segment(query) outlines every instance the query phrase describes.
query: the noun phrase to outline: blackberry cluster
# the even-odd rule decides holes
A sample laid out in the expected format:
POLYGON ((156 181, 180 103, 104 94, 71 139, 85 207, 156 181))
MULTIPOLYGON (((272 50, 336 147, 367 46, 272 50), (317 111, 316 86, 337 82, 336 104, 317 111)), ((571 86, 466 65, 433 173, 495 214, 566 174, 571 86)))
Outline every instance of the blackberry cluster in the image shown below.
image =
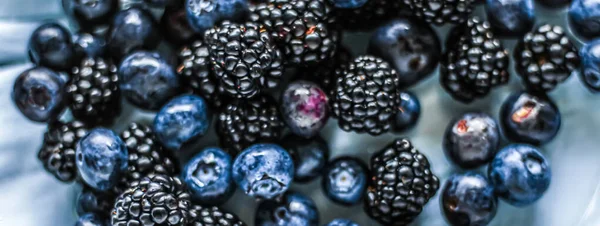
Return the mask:
POLYGON ((404 0, 404 2, 410 9, 413 15, 424 20, 429 23, 440 25, 447 23, 457 24, 461 24, 465 22, 475 6, 475 0, 404 0))
POLYGON ((336 54, 331 58, 312 67, 300 68, 298 78, 312 81, 320 85, 320 86, 326 93, 330 93, 334 86, 337 80, 336 73, 335 71, 339 69, 340 70, 348 64, 353 58, 352 54, 348 48, 342 46, 336 50, 336 54))
POLYGON ((282 55, 278 48, 274 45, 269 34, 261 24, 251 22, 247 22, 243 24, 236 24, 225 21, 221 25, 206 31, 204 40, 209 47, 209 55, 213 68, 214 73, 225 93, 237 98, 250 98, 258 94, 262 89, 275 87, 279 82, 283 73, 282 55))
POLYGON ((509 81, 509 71, 508 73, 509 59, 508 52, 503 46, 500 40, 496 38, 492 32, 490 25, 487 21, 481 21, 478 17, 473 17, 467 21, 466 25, 459 25, 452 30, 447 41, 446 52, 442 59, 440 73, 441 84, 445 89, 453 98, 466 103, 485 96, 490 92, 493 87, 505 84, 509 81))
POLYGON ((82 60, 80 66, 72 68, 71 79, 66 89, 69 106, 74 117, 91 125, 111 124, 117 116, 121 113, 121 95, 119 87, 119 79, 116 66, 110 62, 98 57, 87 57, 82 60))
POLYGON ((402 0, 368 0, 362 7, 351 9, 335 9, 335 14, 338 19, 338 23, 343 29, 352 31, 372 29, 393 18, 396 18, 401 16, 410 15, 407 7, 402 0))
POLYGON ((407 225, 411 222, 419 215, 426 204, 435 194, 439 187, 439 179, 431 172, 429 163, 427 158, 412 146, 412 144, 407 139, 398 139, 373 156, 371 159, 370 179, 364 204, 365 210, 368 215, 382 224, 390 226, 395 225, 407 225))
POLYGON ((265 24, 266 28, 269 29, 272 35, 284 53, 286 62, 292 65, 299 66, 312 65, 326 60, 334 55, 341 35, 337 28, 334 27, 335 17, 332 13, 332 8, 322 0, 292 0, 279 2, 275 1, 270 4, 260 4, 251 8, 250 20, 265 24))
POLYGON ((238 100, 227 105, 218 116, 217 126, 217 130, 220 140, 220 144, 223 149, 233 156, 235 156, 241 151, 255 143, 262 142, 272 142, 277 140, 281 135, 285 127, 284 122, 279 113, 277 104, 270 96, 262 95, 249 100, 238 100))
POLYGON ((38 157, 47 171, 52 174, 59 180, 63 182, 70 182, 77 178, 77 170, 75 162, 75 150, 77 142, 84 136, 87 134, 88 129, 84 123, 80 121, 74 121, 67 123, 56 121, 48 126, 48 128, 44 136, 43 144, 38 153, 38 157))
POLYGON ((393 115, 398 111, 398 107, 400 103, 398 85, 398 76, 388 63, 379 58, 368 56, 360 56, 344 68, 336 71, 337 82, 332 95, 331 100, 334 117, 338 118, 339 126, 346 131, 354 131, 360 133, 366 132, 372 135, 378 135, 389 130, 391 125, 390 121, 393 115))
POLYGON ((190 209, 190 213, 191 223, 187 226, 245 226, 246 224, 239 219, 235 214, 227 212, 215 206, 211 207, 203 207, 199 205, 193 205, 190 209))
POLYGON ((538 27, 533 31, 526 34, 522 40, 518 43, 513 54, 516 61, 517 62, 515 66, 517 71, 523 79, 526 86, 533 91, 541 91, 545 92, 553 90, 558 84, 563 82, 580 66, 580 58, 577 49, 565 33, 562 27, 548 24, 545 24, 538 27))

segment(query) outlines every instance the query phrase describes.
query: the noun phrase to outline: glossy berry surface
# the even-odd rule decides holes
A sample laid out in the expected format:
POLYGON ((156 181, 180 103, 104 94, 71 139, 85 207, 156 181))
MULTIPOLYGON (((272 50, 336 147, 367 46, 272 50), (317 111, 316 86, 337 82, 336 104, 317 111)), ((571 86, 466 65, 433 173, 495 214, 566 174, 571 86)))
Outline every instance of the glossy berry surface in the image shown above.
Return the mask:
MULTIPOLYGON (((367 0, 363 5, 357 8, 342 8, 336 7, 333 14, 338 18, 335 25, 339 26, 345 30, 352 31, 368 31, 394 18, 397 18, 401 16, 411 15, 407 7, 402 0, 367 0)), ((343 2, 340 0, 330 0, 330 1, 343 2)), ((342 1, 346 3, 351 1, 342 1)), ((355 2, 361 2, 359 0, 355 2)))
POLYGON ((600 35, 600 26, 598 25, 600 22, 600 1, 596 0, 573 0, 569 8, 568 15, 569 16, 570 28, 578 35, 584 38, 589 39, 594 39, 600 35))
POLYGON ((436 67, 440 59, 441 45, 436 33, 429 25, 415 18, 406 17, 408 18, 395 19, 378 28, 371 37, 369 42, 368 51, 372 55, 380 57, 384 60, 392 64, 398 75, 399 81, 399 86, 405 88, 411 86, 428 77, 436 67))
POLYGON ((341 157, 331 161, 324 172, 322 182, 322 189, 328 198, 337 203, 348 206, 358 204, 362 199, 365 192, 367 180, 367 174, 368 174, 366 165, 360 160, 352 157, 341 157))
POLYGON ((326 141, 319 136, 308 139, 294 135, 288 135, 280 142, 285 149, 289 152, 293 160, 295 168, 294 181, 297 182, 303 183, 311 181, 315 179, 321 175, 329 159, 330 150, 326 141))
POLYGON ((421 107, 420 102, 416 95, 408 91, 404 91, 399 93, 400 99, 400 103, 398 108, 399 110, 395 115, 393 121, 393 125, 392 129, 396 132, 401 132, 411 128, 415 126, 420 118, 421 112, 421 107))
POLYGON ((333 220, 324 226, 359 226, 358 224, 350 220, 341 218, 338 218, 333 220))
POLYGON ((25 71, 18 76, 15 81, 12 92, 12 99, 15 104, 22 114, 30 120, 37 122, 45 122, 57 118, 64 108, 65 94, 65 84, 61 77, 55 72, 49 69, 42 67, 35 67, 25 71))
POLYGON ((67 29, 56 23, 46 23, 34 30, 29 39, 28 48, 28 52, 30 59, 34 64, 56 70, 69 70, 73 63, 75 56, 71 35, 67 29))
POLYGON ((232 165, 232 160, 230 156, 222 150, 218 148, 208 148, 203 150, 192 158, 186 165, 183 171, 182 179, 189 189, 193 199, 199 204, 208 205, 218 205, 228 200, 235 190, 235 185, 232 179, 232 175, 231 171, 232 165))
POLYGON ((115 198, 113 194, 95 191, 91 188, 84 186, 82 191, 77 198, 76 203, 76 211, 78 215, 82 216, 88 213, 92 213, 100 217, 104 218, 108 218, 113 207, 115 198))
POLYGON ((190 209, 190 216, 191 220, 193 226, 246 226, 246 224, 239 219, 235 214, 224 210, 216 206, 209 207, 205 207, 198 205, 193 205, 190 209))
POLYGON ((527 143, 535 145, 541 145, 549 142, 556 136, 561 126, 561 114, 558 108, 548 97, 541 95, 536 95, 526 92, 519 92, 513 94, 506 99, 501 108, 500 115, 500 122, 505 136, 513 142, 518 142, 527 143))
POLYGON ((156 52, 137 51, 127 56, 120 65, 118 71, 120 82, 120 88, 125 98, 134 105, 143 109, 150 110, 157 110, 164 104, 174 96, 177 95, 180 84, 179 79, 175 72, 173 67, 167 61, 163 56, 156 52))
POLYGON ((119 0, 62 0, 63 7, 66 14, 70 16, 73 20, 79 24, 80 29, 90 29, 97 25, 101 25, 106 23, 119 9, 119 0))
POLYGON ((116 62, 120 62, 124 57, 133 51, 143 49, 150 50, 155 48, 161 40, 160 28, 149 11, 137 7, 133 7, 126 10, 121 11, 115 16, 114 16, 109 30, 107 34, 108 51, 116 62))
POLYGON ((455 164, 460 167, 469 169, 478 167, 487 163, 493 159, 499 147, 499 143, 501 138, 499 127, 495 120, 487 114, 481 113, 467 113, 451 121, 446 130, 443 142, 444 151, 447 157, 455 164))
POLYGON ((243 21, 248 13, 248 4, 247 0, 186 0, 185 7, 189 23, 194 30, 198 33, 202 33, 218 24, 220 22, 225 20, 230 21, 243 21))
POLYGON ((297 70, 298 73, 297 78, 304 80, 311 81, 318 84, 328 95, 334 87, 337 80, 336 74, 336 70, 340 70, 353 60, 354 58, 351 52, 348 48, 343 46, 339 46, 336 51, 335 55, 327 60, 315 65, 304 67, 297 70))
POLYGON ((496 156, 489 167, 488 174, 490 180, 495 187, 496 194, 509 204, 520 207, 529 205, 540 199, 549 187, 551 180, 551 170, 549 163, 539 150, 533 146, 522 144, 513 144, 502 149, 496 156))
POLYGON ((498 206, 498 200, 494 193, 494 188, 492 184, 488 182, 485 176, 474 173, 467 173, 454 175, 447 179, 441 192, 441 204, 442 212, 447 221, 450 225, 463 226, 474 226, 487 225, 493 219, 496 214, 498 206))
POLYGON ((353 9, 362 7, 366 2, 367 4, 368 0, 328 0, 330 4, 334 6, 335 8, 346 9, 353 9))
POLYGON ((580 79, 583 83, 590 91, 595 93, 600 91, 600 40, 595 40, 585 44, 580 51, 580 55, 582 62, 579 75, 580 79))
POLYGON ((75 224, 75 226, 107 226, 109 225, 107 220, 100 217, 92 213, 81 215, 75 224))
POLYGON ((185 95, 173 99, 165 105, 163 107, 156 116, 153 124, 153 128, 159 141, 167 148, 174 151, 181 149, 185 145, 193 142, 205 135, 211 123, 211 116, 207 104, 203 98, 193 95, 185 95))
POLYGON ((246 149, 238 155, 233 164, 232 172, 233 178, 242 191, 250 196, 263 199, 273 199, 283 194, 289 188, 294 176, 294 165, 291 157, 285 149, 277 145, 271 144, 256 144, 246 149))
POLYGON ((119 136, 110 130, 103 128, 97 128, 92 130, 80 140, 76 147, 76 163, 80 176, 86 184, 99 191, 105 191, 115 186, 120 177, 126 172, 128 164, 128 151, 126 145, 119 136))
POLYGON ((167 6, 163 15, 160 21, 160 26, 162 30, 162 33, 169 42, 178 46, 190 43, 196 38, 202 37, 202 35, 195 32, 191 26, 188 20, 186 9, 183 4, 181 5, 167 6))
POLYGON ((89 57, 104 57, 106 54, 106 41, 104 37, 87 33, 79 33, 73 36, 73 40, 74 50, 76 55, 76 59, 80 60, 89 57))
POLYGON ((464 23, 467 19, 467 18, 474 8, 475 0, 446 0, 442 1, 434 0, 404 0, 404 4, 408 6, 413 15, 429 23, 440 25, 447 23, 458 24, 464 23))
POLYGON ((282 197, 280 201, 266 200, 259 204, 256 211, 255 224, 257 226, 318 226, 319 218, 319 214, 316 205, 310 198, 298 193, 289 192, 282 197))
POLYGON ((280 111, 291 132, 297 135, 307 138, 315 136, 325 125, 329 118, 329 101, 325 92, 315 83, 301 80, 290 83, 282 92, 280 111))
POLYGON ((533 0, 485 0, 485 7, 488 19, 495 34, 501 36, 520 37, 531 30, 535 21, 535 13, 533 0))
POLYGON ((44 134, 43 142, 38 154, 38 158, 41 162, 46 170, 53 175, 59 180, 63 182, 72 182, 77 176, 77 169, 75 160, 76 146, 80 139, 87 134, 88 130, 87 126, 83 123, 79 121, 74 121, 66 123, 55 121, 48 125, 47 131, 44 134))

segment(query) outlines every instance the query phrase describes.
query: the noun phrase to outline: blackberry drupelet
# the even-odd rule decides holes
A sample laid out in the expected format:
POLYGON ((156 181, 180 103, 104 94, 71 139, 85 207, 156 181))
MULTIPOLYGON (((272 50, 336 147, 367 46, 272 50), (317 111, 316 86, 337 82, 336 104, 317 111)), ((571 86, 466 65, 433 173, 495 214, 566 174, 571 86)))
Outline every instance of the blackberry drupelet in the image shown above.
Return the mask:
POLYGON ((228 212, 216 206, 210 207, 203 207, 199 205, 193 205, 190 209, 190 217, 191 221, 187 226, 246 226, 246 224, 239 219, 234 213, 228 212))
POLYGON ((335 55, 327 60, 318 64, 314 66, 305 67, 298 70, 298 78, 311 81, 317 83, 326 93, 330 93, 334 87, 337 80, 335 71, 345 66, 353 60, 353 56, 349 49, 343 46, 339 46, 336 51, 335 55))
POLYGON ((86 125, 80 121, 74 121, 67 123, 57 121, 50 124, 44 136, 43 144, 38 154, 38 158, 43 164, 45 169, 59 180, 65 182, 72 182, 77 176, 77 170, 75 160, 75 146, 80 139, 87 134, 88 129, 86 125))
POLYGON ((389 130, 391 126, 391 120, 397 111, 400 103, 398 85, 398 77, 394 69, 386 62, 378 58, 370 56, 360 56, 344 68, 336 71, 337 83, 332 93, 331 98, 333 112, 333 116, 338 118, 339 127, 346 131, 354 131, 358 133, 362 133, 366 132, 372 135, 378 135, 389 130))
POLYGON ((495 37, 491 30, 490 24, 486 21, 482 21, 477 17, 472 17, 466 22, 466 26, 459 25, 450 32, 447 42, 446 52, 442 58, 440 73, 440 81, 445 90, 455 99, 465 103, 469 103, 476 99, 484 97, 490 92, 492 88, 507 83, 509 79, 509 71, 508 73, 509 59, 508 52, 503 46, 499 39, 495 37))
POLYGON ((279 113, 277 104, 270 96, 262 95, 249 100, 241 100, 235 101, 227 105, 219 114, 217 124, 217 130, 221 147, 234 158, 239 152, 253 144, 261 142, 275 142, 280 136, 285 128, 285 124, 279 113))
POLYGON ((371 165, 369 185, 367 191, 364 204, 365 210, 368 215, 382 224, 390 226, 397 225, 406 225, 413 221, 420 213, 430 198, 434 196, 439 187, 439 180, 431 171, 427 157, 414 148, 408 139, 398 139, 376 154, 371 159, 371 165))
POLYGON ((397 17, 410 14, 406 9, 408 8, 403 2, 402 0, 368 0, 365 4, 358 8, 344 9, 335 9, 335 14, 337 18, 341 18, 337 22, 343 29, 352 31, 361 30, 368 30, 379 26, 380 24, 397 17))
POLYGON ((71 80, 66 88, 68 105, 74 117, 90 125, 102 125, 111 124, 114 120, 121 112, 121 95, 119 85, 119 79, 116 66, 110 62, 98 57, 94 58, 86 56, 78 67, 74 67, 71 73, 71 80))
POLYGON ((120 195, 116 200, 111 217, 113 226, 140 225, 160 225, 164 226, 179 225, 186 225, 191 222, 189 210, 191 204, 190 195, 187 191, 183 183, 176 177, 172 177, 161 175, 152 175, 141 180, 133 183, 130 188, 120 195))
POLYGON ((526 86, 533 91, 538 91, 547 92, 553 90, 558 84, 563 82, 571 75, 573 71, 579 68, 580 60, 577 49, 565 32, 562 27, 555 25, 543 24, 527 34, 518 43, 513 54, 516 62, 515 66, 516 70, 522 78, 526 86))
POLYGON ((210 48, 209 55, 215 75, 226 94, 238 98, 250 98, 260 93, 262 89, 271 88, 275 87, 279 82, 283 73, 282 54, 272 41, 264 26, 258 23, 248 22, 241 24, 236 24, 226 21, 214 28, 206 31, 204 40, 210 48))
POLYGON ((475 0, 404 0, 404 4, 408 5, 414 16, 422 19, 429 23, 440 25, 447 23, 457 24, 461 24, 465 22, 473 9, 475 4, 475 0))

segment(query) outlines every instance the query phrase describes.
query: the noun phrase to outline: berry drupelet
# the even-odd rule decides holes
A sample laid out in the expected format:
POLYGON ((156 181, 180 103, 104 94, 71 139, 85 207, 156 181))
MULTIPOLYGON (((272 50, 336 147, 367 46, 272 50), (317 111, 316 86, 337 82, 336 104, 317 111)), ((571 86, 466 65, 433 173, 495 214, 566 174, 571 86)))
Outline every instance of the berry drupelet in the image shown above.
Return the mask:
POLYGON ((196 32, 201 34, 218 24, 220 22, 225 20, 229 21, 242 22, 246 18, 249 11, 248 6, 249 5, 247 0, 185 0, 185 7, 189 23, 196 32))
POLYGON ((598 27, 600 13, 600 1, 594 0, 574 0, 569 7, 568 16, 570 24, 570 28, 578 35, 584 38, 589 39, 594 39, 600 36, 600 27, 598 27))
POLYGON ((83 0, 62 0, 63 7, 66 14, 73 20, 78 24, 80 29, 91 29, 95 28, 95 26, 104 24, 112 18, 119 8, 119 0, 83 0))
POLYGON ((476 99, 484 97, 489 94, 492 88, 506 84, 509 79, 509 59, 508 52, 503 46, 499 39, 495 37, 488 22, 480 20, 478 17, 472 17, 466 22, 466 26, 458 25, 450 31, 446 46, 446 51, 442 58, 440 73, 440 80, 443 87, 454 99, 465 103, 469 103, 476 99))
POLYGON ((291 83, 282 91, 281 104, 280 108, 282 116, 291 132, 297 135, 309 138, 314 136, 319 133, 321 129, 325 126, 329 118, 329 101, 326 94, 316 83, 300 80, 291 83))
POLYGON ((220 208, 215 206, 211 207, 203 207, 199 205, 193 205, 189 210, 191 222, 188 226, 245 226, 247 225, 243 222, 233 213, 228 212, 220 208))
POLYGON ((259 204, 256 211, 255 224, 257 226, 318 226, 319 214, 315 203, 309 198, 299 193, 289 192, 284 195, 279 201, 270 200, 266 200, 259 204))
POLYGON ((488 19, 495 34, 499 36, 516 37, 520 37, 531 30, 535 21, 535 14, 533 0, 486 0, 485 7, 488 19))
POLYGON ((76 145, 81 138, 87 134, 88 129, 86 125, 79 121, 74 121, 67 123, 56 121, 48 125, 48 128, 44 135, 43 143, 38 153, 38 159, 42 162, 45 169, 59 180, 65 182, 73 181, 77 176, 77 168, 75 160, 76 149, 76 145))
POLYGON ((404 2, 410 9, 414 16, 420 18, 429 23, 440 25, 447 23, 460 24, 464 23, 473 10, 475 4, 475 0, 442 0, 444 1, 436 0, 404 0, 404 2))
POLYGON ((59 74, 47 68, 41 67, 34 67, 23 72, 16 78, 12 92, 12 99, 14 103, 23 115, 30 120, 36 122, 45 122, 57 119, 64 109, 65 95, 65 85, 63 80, 59 74))
POLYGON ((515 48, 514 55, 516 70, 522 78, 524 83, 528 89, 538 92, 547 92, 552 90, 559 84, 565 81, 580 65, 580 60, 576 46, 572 42, 564 31, 562 27, 556 25, 542 24, 527 34, 519 42, 515 48))
POLYGON ((305 80, 314 82, 320 86, 322 90, 329 94, 334 88, 337 79, 335 71, 338 70, 345 66, 354 59, 352 54, 349 49, 343 46, 339 46, 336 51, 335 55, 327 60, 315 65, 306 67, 299 68, 297 71, 298 73, 297 78, 305 80))
POLYGON ((235 190, 235 185, 231 176, 232 161, 231 156, 218 148, 208 148, 203 150, 192 158, 186 165, 182 174, 182 179, 189 189, 193 200, 202 205, 219 205, 227 201, 232 195, 235 190))
POLYGON ((397 225, 406 225, 413 221, 421 212, 426 203, 434 196, 439 187, 439 180, 431 171, 429 163, 427 158, 413 147, 409 140, 403 139, 398 139, 379 152, 372 156, 371 161, 371 167, 368 184, 364 205, 366 213, 381 224, 390 226, 397 225))
POLYGON ((561 125, 561 114, 559 110, 549 97, 539 94, 535 95, 527 92, 519 92, 513 94, 506 99, 501 108, 500 115, 500 121, 505 136, 510 140, 514 142, 518 142, 527 143, 535 145, 542 145, 552 140, 557 134, 561 125))
POLYGON ((352 62, 341 70, 336 71, 338 79, 336 86, 331 97, 331 101, 333 112, 333 116, 337 118, 340 128, 346 131, 353 131, 359 133, 368 133, 372 135, 379 135, 389 130, 391 126, 391 121, 398 110, 399 102, 398 77, 394 69, 386 62, 379 58, 368 56, 362 56, 357 58, 352 62))
POLYGON ((156 116, 153 124, 153 128, 158 139, 164 147, 173 151, 177 151, 186 146, 191 144, 206 134, 211 122, 211 114, 206 102, 203 98, 193 95, 184 95, 173 99, 165 105, 163 107, 156 116))
POLYGON ((368 171, 366 165, 359 159, 351 157, 340 157, 329 163, 327 169, 323 172, 322 186, 322 190, 329 199, 339 204, 349 206, 358 204, 362 199, 365 193, 366 188, 368 171))
POLYGON ((581 62, 582 61, 579 75, 580 79, 589 90, 594 93, 600 92, 600 40, 595 40, 585 44, 580 51, 581 62))
MULTIPOLYGON (((406 11, 407 7, 402 0, 368 0, 361 6, 357 8, 342 8, 335 6, 334 13, 337 18, 336 25, 341 26, 344 30, 355 31, 362 31, 369 30, 393 18, 404 15, 408 15, 411 13, 406 11)), ((338 2, 348 2, 350 1, 332 0, 328 0, 331 2, 333 1, 338 2)), ((355 2, 361 2, 359 0, 355 2)))
POLYGON ((463 168, 470 169, 484 165, 493 159, 498 149, 501 137, 499 127, 494 119, 489 115, 482 113, 467 113, 451 121, 446 130, 443 142, 444 151, 447 157, 455 164, 463 168))
POLYGON ((154 19, 150 12, 145 9, 137 7, 131 7, 131 8, 121 11, 114 16, 110 27, 107 34, 108 51, 116 62, 120 62, 125 56, 134 51, 142 49, 151 50, 158 46, 158 45, 161 40, 160 30, 158 24, 154 19))
POLYGON ((498 200, 494 193, 494 188, 492 184, 488 182, 484 175, 473 173, 467 173, 452 176, 447 180, 441 192, 441 204, 442 212, 447 221, 450 225, 471 226, 478 226, 487 225, 493 219, 496 214, 498 206, 498 200))
POLYGON ((400 103, 398 107, 398 111, 395 115, 392 123, 392 129, 396 132, 402 132, 407 130, 415 126, 420 118, 421 112, 421 106, 419 100, 416 95, 408 91, 404 91, 399 94, 400 98, 400 103))
POLYGON ((321 175, 328 161, 330 153, 330 150, 326 141, 319 136, 308 139, 294 135, 288 135, 280 142, 284 148, 288 151, 292 158, 295 166, 294 182, 304 183, 312 181, 321 175))

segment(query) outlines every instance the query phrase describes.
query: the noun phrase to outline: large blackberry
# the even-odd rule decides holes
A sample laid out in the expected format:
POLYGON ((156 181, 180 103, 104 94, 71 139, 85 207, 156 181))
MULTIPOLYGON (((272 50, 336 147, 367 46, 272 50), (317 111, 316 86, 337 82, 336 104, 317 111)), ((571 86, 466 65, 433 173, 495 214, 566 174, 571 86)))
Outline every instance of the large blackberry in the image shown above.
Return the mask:
POLYGON ((323 90, 328 94, 333 89, 337 79, 335 71, 344 67, 353 59, 352 54, 345 46, 341 46, 337 50, 335 55, 331 58, 327 60, 316 65, 298 69, 298 78, 307 80, 312 81, 320 85, 323 90))
POLYGON ((332 95, 332 107, 334 117, 338 118, 339 126, 346 131, 354 131, 360 133, 366 132, 372 135, 378 135, 389 130, 391 125, 390 121, 398 110, 398 107, 400 103, 398 85, 398 76, 388 63, 378 58, 370 56, 360 56, 344 68, 336 71, 337 82, 332 95))
POLYGON ((190 209, 190 213, 191 223, 187 226, 245 226, 246 224, 239 219, 235 214, 225 211, 216 206, 210 207, 203 207, 199 205, 193 205, 190 209))
POLYGON ((580 59, 577 49, 561 27, 556 25, 544 24, 525 35, 519 42, 515 48, 514 57, 516 62, 515 66, 516 70, 523 79, 523 81, 528 88, 535 91, 548 91, 552 90, 560 83, 566 80, 580 65, 580 59))
POLYGON ((336 18, 342 18, 337 21, 344 30, 365 30, 374 28, 387 21, 390 19, 399 17, 405 15, 411 15, 408 11, 408 6, 405 5, 402 0, 368 0, 364 5, 358 8, 343 9, 339 8, 335 9, 336 18))
POLYGON ((250 98, 259 93, 262 89, 275 87, 278 83, 283 73, 282 56, 280 50, 273 44, 270 35, 263 26, 257 23, 249 22, 242 24, 236 24, 225 21, 221 25, 209 30, 205 34, 204 40, 210 48, 209 55, 215 75, 219 80, 221 87, 224 89, 225 93, 237 98, 250 98))
POLYGON ((406 139, 397 139, 371 158, 371 163, 370 178, 365 199, 365 210, 368 215, 382 224, 390 226, 395 225, 406 225, 413 221, 421 212, 424 206, 435 194, 439 187, 439 180, 431 171, 428 159, 411 145, 410 141, 406 139))
POLYGON ((277 104, 270 96, 262 95, 249 100, 240 100, 230 103, 220 112, 217 123, 217 132, 219 136, 221 147, 235 157, 241 151, 253 144, 260 142, 273 142, 277 140, 282 133, 285 126, 284 122, 279 113, 277 104))
POLYGON ((77 176, 77 171, 75 161, 75 146, 80 139, 87 134, 88 129, 85 124, 80 121, 74 121, 67 123, 57 121, 50 124, 44 136, 43 144, 38 153, 38 158, 43 164, 45 169, 59 180, 65 182, 72 182, 77 176))
POLYGON ((161 175, 151 175, 133 183, 130 188, 123 193, 117 198, 111 215, 112 225, 117 226, 140 225, 154 225, 169 226, 173 225, 184 226, 191 222, 189 210, 191 204, 190 195, 187 191, 183 183, 176 177, 172 177, 161 175))
POLYGON ((442 59, 440 73, 440 80, 442 85, 445 89, 453 98, 466 103, 485 96, 490 92, 493 87, 505 84, 509 81, 509 71, 508 73, 509 59, 508 52, 503 46, 500 40, 495 37, 491 30, 490 24, 486 21, 483 21, 476 17, 473 17, 466 22, 466 25, 459 25, 452 30, 446 44, 446 51, 442 59))
POLYGON ((408 5, 413 15, 424 20, 429 23, 432 23, 437 25, 441 25, 446 23, 461 24, 465 22, 475 6, 475 0, 404 0, 404 4, 408 5))

